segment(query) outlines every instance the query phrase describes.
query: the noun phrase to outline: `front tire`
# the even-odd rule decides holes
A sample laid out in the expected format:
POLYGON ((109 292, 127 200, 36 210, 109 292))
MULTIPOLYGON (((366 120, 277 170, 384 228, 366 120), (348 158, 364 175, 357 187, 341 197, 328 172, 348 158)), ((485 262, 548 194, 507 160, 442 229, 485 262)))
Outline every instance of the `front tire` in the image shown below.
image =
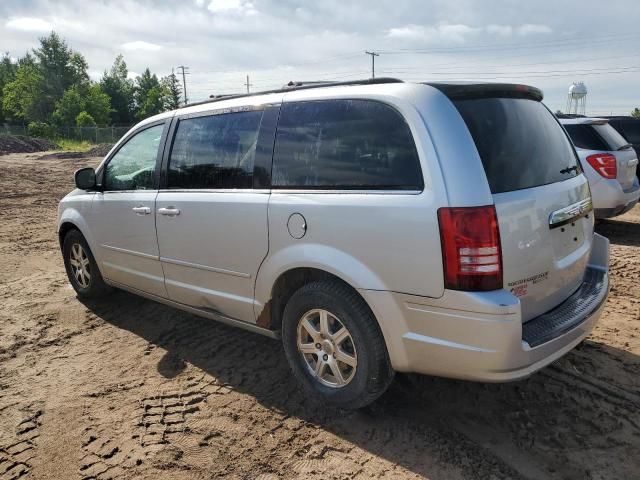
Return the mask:
POLYGON ((110 287, 104 282, 92 253, 84 237, 79 231, 74 229, 69 231, 64 238, 62 250, 66 272, 70 282, 79 297, 86 298, 98 298, 105 295, 111 291, 110 287))
POLYGON ((282 335, 285 352, 295 377, 311 397, 331 406, 354 409, 363 407, 374 401, 387 389, 394 375, 388 356, 385 342, 376 320, 365 302, 353 289, 338 281, 317 281, 305 285, 292 295, 285 308, 282 325, 282 335))

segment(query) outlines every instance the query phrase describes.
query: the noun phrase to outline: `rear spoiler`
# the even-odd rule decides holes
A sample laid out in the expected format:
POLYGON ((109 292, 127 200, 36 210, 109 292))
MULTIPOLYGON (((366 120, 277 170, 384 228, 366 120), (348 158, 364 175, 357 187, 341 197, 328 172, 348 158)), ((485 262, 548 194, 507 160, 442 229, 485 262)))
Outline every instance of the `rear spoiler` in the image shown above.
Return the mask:
POLYGON ((465 84, 443 83, 437 83, 425 82, 425 84, 438 89, 448 97, 453 100, 488 98, 518 98, 542 101, 543 97, 542 91, 535 87, 519 84, 497 83, 473 83, 465 84))

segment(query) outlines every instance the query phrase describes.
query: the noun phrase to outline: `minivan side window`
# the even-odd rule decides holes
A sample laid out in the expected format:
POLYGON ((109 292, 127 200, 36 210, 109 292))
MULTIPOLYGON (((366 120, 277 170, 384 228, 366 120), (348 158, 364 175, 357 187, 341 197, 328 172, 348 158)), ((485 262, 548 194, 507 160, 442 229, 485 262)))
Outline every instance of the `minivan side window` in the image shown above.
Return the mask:
POLYGON ((423 190, 423 180, 417 151, 410 129, 401 114, 391 107, 380 102, 368 100, 321 100, 285 103, 282 107, 278 124, 272 173, 272 187, 292 189, 358 189, 423 190))
POLYGON ((135 190, 146 190, 155 188, 155 176, 157 155, 164 127, 163 123, 145 129, 137 133, 126 142, 109 161, 105 170, 105 190, 110 191, 135 190))
POLYGON ((263 114, 263 110, 254 110, 181 119, 178 124, 169 160, 168 189, 229 189, 252 188, 255 153, 261 119, 263 114))

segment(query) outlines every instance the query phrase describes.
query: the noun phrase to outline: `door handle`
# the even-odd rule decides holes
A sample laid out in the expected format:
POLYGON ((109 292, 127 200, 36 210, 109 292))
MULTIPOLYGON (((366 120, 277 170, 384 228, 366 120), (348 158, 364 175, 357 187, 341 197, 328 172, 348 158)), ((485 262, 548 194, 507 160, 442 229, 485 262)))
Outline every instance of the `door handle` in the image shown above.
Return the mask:
POLYGON ((172 207, 168 207, 166 208, 162 207, 157 210, 159 214, 167 216, 176 216, 180 214, 180 210, 176 208, 172 207))
POLYGON ((151 213, 151 211, 150 207, 140 206, 136 206, 138 207, 133 207, 132 209, 136 214, 141 215, 146 215, 151 213))

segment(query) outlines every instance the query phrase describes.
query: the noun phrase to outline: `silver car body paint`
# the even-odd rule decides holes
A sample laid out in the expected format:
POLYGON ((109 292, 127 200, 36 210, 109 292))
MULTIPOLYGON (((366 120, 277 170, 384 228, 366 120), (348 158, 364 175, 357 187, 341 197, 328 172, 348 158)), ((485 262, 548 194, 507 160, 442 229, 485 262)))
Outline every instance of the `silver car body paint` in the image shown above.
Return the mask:
MULTIPOLYGON (((576 327, 533 349, 523 339, 523 324, 559 306, 578 290, 588 267, 602 270, 605 280, 608 267, 608 240, 593 234, 593 215, 579 215, 561 228, 548 228, 553 212, 590 201, 589 186, 584 175, 544 186, 492 195, 474 140, 452 101, 438 89, 422 84, 394 83, 374 85, 338 86, 243 97, 192 106, 155 116, 134 126, 130 134, 156 122, 209 111, 322 99, 366 99, 382 102, 396 109, 407 121, 415 142, 425 183, 421 191, 259 190, 142 191, 119 193, 73 191, 59 203, 59 225, 72 224, 84 234, 107 283, 201 315, 272 336, 277 334, 256 325, 279 277, 294 268, 313 268, 331 273, 356 289, 371 308, 380 326, 393 367, 397 370, 489 381, 503 381, 524 377, 564 354, 590 333, 602 310, 601 302, 576 327), (440 207, 495 205, 499 224, 503 264, 504 289, 490 292, 466 292, 445 289, 437 211, 440 207), (304 219, 304 234, 291 235, 288 220, 297 213, 304 219), (121 197, 119 211, 107 209, 112 195, 121 197), (162 215, 160 209, 179 209, 179 215, 162 215), (136 213, 131 207, 149 207, 151 214, 136 213)), ((112 150, 105 160, 127 139, 128 133, 112 150)))

